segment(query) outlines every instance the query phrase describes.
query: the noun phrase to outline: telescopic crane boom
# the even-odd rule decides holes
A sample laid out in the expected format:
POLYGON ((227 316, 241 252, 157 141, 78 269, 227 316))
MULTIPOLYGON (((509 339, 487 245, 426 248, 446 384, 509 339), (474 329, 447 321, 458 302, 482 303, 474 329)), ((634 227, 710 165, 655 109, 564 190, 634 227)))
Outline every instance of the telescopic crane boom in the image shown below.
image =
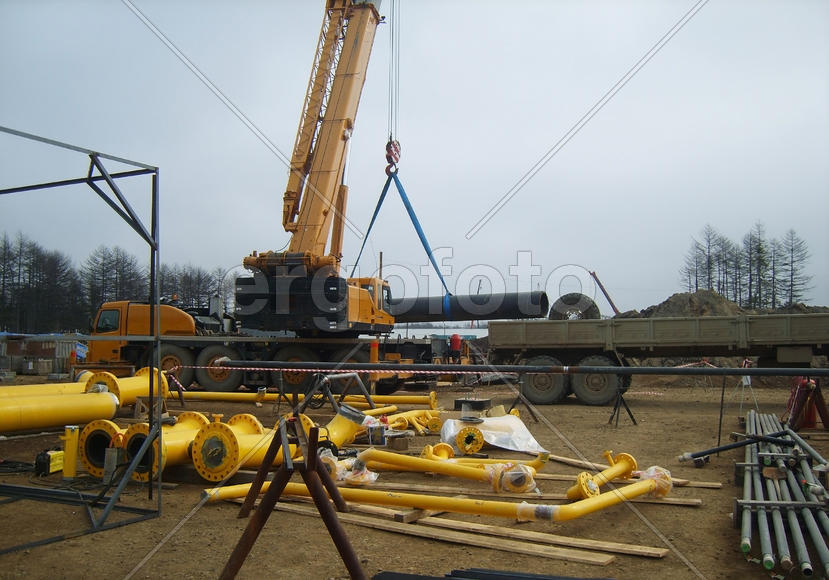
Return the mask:
POLYGON ((244 259, 243 264, 254 272, 254 278, 237 279, 237 314, 245 327, 296 332, 300 334, 390 332, 395 320, 388 313, 390 294, 388 284, 377 278, 345 279, 339 276, 348 189, 343 180, 348 145, 353 129, 379 16, 375 3, 355 0, 328 0, 291 161, 290 174, 283 202, 283 228, 292 236, 285 252, 255 252, 244 259))

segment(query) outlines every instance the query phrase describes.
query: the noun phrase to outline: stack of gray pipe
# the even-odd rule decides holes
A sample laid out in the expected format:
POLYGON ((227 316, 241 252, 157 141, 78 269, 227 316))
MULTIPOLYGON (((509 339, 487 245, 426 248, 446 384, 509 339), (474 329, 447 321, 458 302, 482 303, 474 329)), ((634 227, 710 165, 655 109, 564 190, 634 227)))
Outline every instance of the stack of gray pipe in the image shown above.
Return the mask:
POLYGON ((763 435, 785 430, 784 439, 792 440, 795 444, 791 449, 763 441, 746 446, 743 483, 743 500, 736 500, 735 520, 741 523, 741 550, 747 554, 752 551, 752 534, 755 527, 758 534, 762 565, 767 570, 773 569, 777 563, 787 572, 797 565, 804 576, 811 576, 814 570, 807 544, 807 537, 819 561, 825 577, 829 577, 829 552, 823 534, 829 534, 829 518, 825 511, 829 506, 827 492, 813 472, 813 468, 827 467, 827 461, 791 429, 785 428, 774 415, 757 413, 751 409, 746 416, 746 435, 763 435), (764 477, 763 467, 778 471, 766 474, 775 477, 764 477))

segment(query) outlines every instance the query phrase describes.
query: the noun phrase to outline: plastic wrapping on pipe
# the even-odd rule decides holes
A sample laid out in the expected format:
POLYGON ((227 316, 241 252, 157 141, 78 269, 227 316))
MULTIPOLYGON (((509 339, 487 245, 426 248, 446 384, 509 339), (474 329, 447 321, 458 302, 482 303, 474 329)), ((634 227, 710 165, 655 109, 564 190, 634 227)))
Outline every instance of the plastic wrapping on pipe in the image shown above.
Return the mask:
MULTIPOLYGON (((503 415, 505 416, 484 418, 481 423, 474 423, 474 427, 482 433, 484 440, 487 444, 505 449, 522 452, 541 453, 546 452, 533 437, 521 419, 512 415, 503 415)), ((465 427, 470 425, 470 423, 452 419, 447 419, 443 424, 441 431, 441 441, 456 447, 456 436, 465 427)))
POLYGON ((514 293, 440 296, 392 299, 391 312, 397 323, 475 320, 514 319, 537 318, 546 317, 549 310, 549 301, 545 292, 540 291, 514 293))

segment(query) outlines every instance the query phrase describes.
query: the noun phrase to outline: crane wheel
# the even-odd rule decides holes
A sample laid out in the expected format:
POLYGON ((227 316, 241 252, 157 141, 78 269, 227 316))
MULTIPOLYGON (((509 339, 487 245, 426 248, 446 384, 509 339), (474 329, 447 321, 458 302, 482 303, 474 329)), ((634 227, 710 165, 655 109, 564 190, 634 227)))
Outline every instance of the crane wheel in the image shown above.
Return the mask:
MULTIPOLYGON (((195 373, 193 368, 194 362, 194 355, 190 350, 176 345, 172 345, 162 344, 160 351, 160 366, 163 371, 168 371, 176 367, 180 367, 173 373, 176 379, 183 387, 188 388, 193 381, 195 373)), ((149 364, 145 366, 153 366, 153 364, 149 364)))
MULTIPOLYGON (((294 370, 282 371, 282 393, 306 393, 312 388, 314 380, 314 373, 294 370)), ((297 362, 307 361, 308 362, 319 362, 319 356, 307 347, 296 345, 290 345, 277 350, 274 356, 274 360, 278 361, 297 362)), ((277 374, 281 371, 272 371, 272 384, 279 385, 277 374)))
MULTIPOLYGON (((344 367, 346 363, 365 363, 369 362, 369 356, 367 352, 358 348, 343 348, 333 353, 330 358, 331 362, 342 363, 344 367)), ((340 380, 331 382, 331 390, 335 393, 342 393, 348 386, 348 392, 352 394, 360 394, 359 386, 356 380, 352 379, 340 380)), ((360 373, 360 378, 365 387, 367 384, 369 373, 360 373)))
POLYGON ((230 369, 212 365, 217 359, 226 357, 236 361, 241 357, 235 349, 222 345, 212 345, 203 349, 196 358, 196 380, 205 390, 219 392, 233 392, 241 385, 243 378, 243 371, 230 369))

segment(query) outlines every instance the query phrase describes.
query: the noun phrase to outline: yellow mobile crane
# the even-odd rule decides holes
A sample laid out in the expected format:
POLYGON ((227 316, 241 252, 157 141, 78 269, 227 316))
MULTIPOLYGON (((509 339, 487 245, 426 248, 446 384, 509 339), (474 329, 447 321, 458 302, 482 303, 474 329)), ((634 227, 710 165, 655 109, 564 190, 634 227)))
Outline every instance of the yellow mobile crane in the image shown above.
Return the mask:
POLYGON ((375 3, 355 0, 328 0, 291 161, 290 173, 283 203, 283 227, 292 236, 285 251, 253 252, 242 263, 254 272, 254 278, 237 278, 237 318, 245 328, 273 331, 289 331, 304 337, 345 336, 391 332, 395 320, 390 313, 391 297, 388 283, 378 278, 342 278, 340 270, 348 188, 343 182, 349 140, 352 133, 377 25, 380 19, 375 3))
MULTIPOLYGON (((536 317, 547 314, 547 298, 542 292, 497 295, 451 296, 415 297, 393 302, 388 282, 376 277, 343 278, 340 271, 348 189, 343 180, 346 158, 379 17, 375 2, 356 0, 328 0, 291 160, 290 173, 283 203, 283 227, 292 236, 285 251, 254 252, 242 261, 254 276, 236 279, 235 332, 227 332, 230 321, 212 308, 185 311, 168 304, 161 309, 162 365, 165 369, 177 368, 180 382, 187 386, 194 380, 209 390, 233 391, 243 382, 249 387, 274 384, 274 374, 260 369, 228 369, 212 365, 216 359, 249 360, 368 362, 368 341, 357 336, 389 334, 396 322, 536 317)), ((93 342, 85 368, 120 368, 123 373, 148 361, 148 343, 123 338, 149 333, 149 305, 124 301, 103 304, 94 321, 92 335, 114 337, 110 340, 93 342)), ((381 359, 431 362, 437 355, 431 344, 386 340, 379 350, 381 359)), ((284 373, 284 381, 295 386, 308 386, 311 376, 303 372, 284 373)), ((390 140, 386 153, 390 181, 395 176, 396 142, 390 140)), ((413 219, 413 209, 405 202, 413 219)))

